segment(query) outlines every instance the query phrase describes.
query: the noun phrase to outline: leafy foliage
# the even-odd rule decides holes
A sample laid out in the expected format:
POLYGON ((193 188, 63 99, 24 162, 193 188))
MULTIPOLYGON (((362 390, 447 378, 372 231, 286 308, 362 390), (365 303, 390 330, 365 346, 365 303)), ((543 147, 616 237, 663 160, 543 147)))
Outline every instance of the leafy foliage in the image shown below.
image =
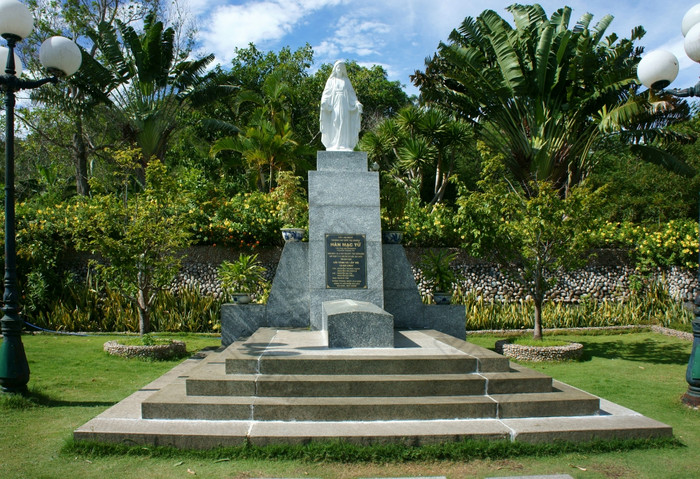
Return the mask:
POLYGON ((425 72, 417 72, 412 78, 415 85, 420 87, 422 101, 454 112, 475 126, 477 134, 500 158, 512 179, 520 185, 526 195, 538 194, 527 189, 532 182, 548 181, 564 196, 591 173, 596 161, 595 152, 601 142, 612 137, 642 158, 687 174, 692 172, 681 160, 656 147, 689 140, 687 136, 660 128, 688 116, 687 104, 668 101, 655 102, 646 95, 637 95, 636 67, 642 50, 632 44, 645 33, 641 26, 632 30, 630 39, 619 39, 616 34, 604 35, 613 18, 608 15, 592 26, 592 15, 586 14, 570 29, 571 7, 560 8, 549 19, 540 5, 514 4, 507 9, 513 15, 514 27, 492 10, 486 10, 476 19, 469 17, 449 36, 449 43, 441 43, 437 54, 427 60, 425 72))
POLYGON ((83 230, 78 240, 78 247, 99 254, 106 262, 93 262, 93 264, 109 283, 111 288, 118 291, 135 304, 138 309, 140 320, 139 332, 143 335, 150 331, 150 311, 158 291, 168 287, 180 268, 180 250, 189 244, 190 234, 187 228, 187 202, 160 161, 152 159, 146 171, 146 186, 142 193, 122 199, 114 195, 95 196, 88 207, 82 210, 84 216, 77 222, 83 230))
POLYGON ((443 249, 431 249, 421 259, 419 263, 419 267, 424 277, 434 285, 436 292, 451 293, 455 284, 458 279, 457 273, 452 269, 451 265, 458 255, 453 252, 451 253, 443 249))
MULTIPOLYGON (((527 193, 502 182, 492 183, 482 181, 483 192, 475 192, 460 201, 461 214, 476 216, 480 224, 490 225, 490 241, 485 242, 496 261, 503 265, 533 298, 535 308, 534 335, 536 339, 541 338, 541 310, 545 294, 553 285, 553 272, 582 265, 585 260, 584 254, 590 246, 590 236, 586 233, 594 228, 600 201, 598 192, 591 192, 583 186, 572 188, 566 198, 562 198, 552 184, 543 182, 527 184, 527 193)), ((472 230, 466 230, 465 235, 478 235, 472 230)))
POLYGON ((224 261, 220 266, 218 270, 218 276, 221 282, 223 288, 227 294, 236 293, 255 294, 266 282, 265 276, 266 268, 262 266, 257 254, 240 254, 238 260, 234 262, 224 261))
POLYGON ((449 185, 458 167, 458 160, 466 156, 473 141, 471 132, 467 124, 436 108, 421 108, 410 106, 400 110, 394 118, 385 119, 372 130, 365 134, 359 144, 360 149, 368 152, 370 160, 377 163, 383 171, 390 173, 396 182, 402 183, 407 190, 411 188, 420 193, 428 192, 424 199, 432 205, 443 201, 449 185))
MULTIPOLYGON (((210 100, 219 88, 218 84, 206 82, 204 71, 214 58, 212 54, 195 60, 182 60, 178 58, 175 42, 175 30, 171 27, 165 28, 163 22, 156 19, 154 11, 145 17, 142 35, 136 32, 135 28, 118 20, 113 24, 101 21, 97 31, 90 32, 91 40, 97 45, 101 60, 113 80, 109 98, 109 105, 119 118, 124 139, 142 150, 142 169, 154 157, 163 160, 171 136, 181 125, 179 119, 183 109, 210 100)), ((143 183, 143 171, 139 170, 140 182, 143 183)))

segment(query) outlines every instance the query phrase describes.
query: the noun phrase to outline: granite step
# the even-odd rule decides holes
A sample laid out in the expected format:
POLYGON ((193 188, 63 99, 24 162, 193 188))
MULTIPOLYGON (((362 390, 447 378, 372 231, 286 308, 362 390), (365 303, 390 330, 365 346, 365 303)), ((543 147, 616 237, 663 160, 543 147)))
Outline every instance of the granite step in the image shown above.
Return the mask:
POLYGON ((381 356, 368 354, 361 357, 350 357, 335 355, 322 356, 317 354, 314 358, 294 357, 278 357, 246 358, 234 353, 232 357, 226 359, 225 374, 305 375, 390 375, 413 374, 425 375, 434 374, 464 374, 477 372, 477 359, 468 357, 451 358, 446 356, 425 356, 414 358, 409 357, 403 358, 381 356))
POLYGON ((260 328, 255 334, 235 347, 229 347, 225 353, 225 374, 308 375, 345 375, 464 374, 480 372, 510 372, 508 359, 496 353, 436 331, 395 331, 395 348, 373 348, 329 349, 321 331, 282 330, 271 328, 260 328))
POLYGON ((538 393, 466 396, 366 397, 271 397, 245 396, 186 396, 184 382, 167 386, 142 402, 142 418, 148 419, 250 420, 265 421, 301 421, 305 420, 328 421, 427 420, 465 418, 503 418, 595 415, 600 407, 598 398, 561 384, 552 392, 538 393))
POLYGON ((255 375, 238 374, 217 375, 213 366, 209 371, 200 371, 197 375, 186 379, 186 391, 188 396, 227 396, 296 397, 376 397, 459 396, 548 392, 552 392, 552 381, 550 377, 529 371, 521 372, 472 374, 410 375, 255 375))

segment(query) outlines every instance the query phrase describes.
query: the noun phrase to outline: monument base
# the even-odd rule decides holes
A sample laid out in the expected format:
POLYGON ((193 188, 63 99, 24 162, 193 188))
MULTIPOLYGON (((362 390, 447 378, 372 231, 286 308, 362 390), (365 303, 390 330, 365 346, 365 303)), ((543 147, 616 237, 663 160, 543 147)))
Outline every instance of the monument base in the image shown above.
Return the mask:
POLYGON ((74 431, 74 440, 199 449, 241 445, 297 444, 323 440, 340 440, 361 444, 399 442, 415 446, 468 439, 529 442, 582 441, 672 437, 671 427, 552 379, 546 375, 512 363, 497 353, 435 331, 396 331, 394 348, 338 349, 328 348, 322 331, 262 328, 245 340, 237 341, 225 350, 191 358, 74 431))

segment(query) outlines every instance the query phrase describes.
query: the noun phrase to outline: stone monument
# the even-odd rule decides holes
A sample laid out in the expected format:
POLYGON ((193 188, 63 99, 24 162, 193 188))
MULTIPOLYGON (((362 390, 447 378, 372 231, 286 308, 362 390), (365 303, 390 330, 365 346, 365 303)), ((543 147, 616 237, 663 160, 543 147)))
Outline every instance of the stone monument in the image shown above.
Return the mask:
POLYGON ((465 341, 465 306, 423 306, 408 262, 401 245, 381 245, 378 173, 367 171, 367 154, 354 151, 361 108, 345 79, 344 93, 335 89, 333 95, 347 95, 324 106, 320 117, 329 116, 330 130, 323 126, 330 150, 318 152, 318 169, 309 173, 310 243, 286 243, 266 305, 223 305, 222 310, 222 343, 227 349, 188 360, 73 432, 76 441, 122 442, 195 448, 338 440, 362 444, 396 442, 414 445, 470 439, 530 442, 672 437, 672 428, 566 385, 535 371, 511 363, 503 356, 465 341))
POLYGON ((382 245, 380 213, 379 173, 368 169, 366 152, 353 151, 358 141, 362 109, 346 71, 344 62, 337 61, 326 83, 323 93, 319 117, 323 143, 327 150, 317 153, 317 170, 309 172, 309 243, 286 243, 266 305, 224 305, 222 309, 222 344, 226 346, 242 336, 249 336, 261 327, 306 327, 328 333, 328 347, 393 347, 394 328, 409 329, 433 329, 465 339, 465 308, 461 306, 427 306, 422 303, 410 266, 402 245, 382 245))

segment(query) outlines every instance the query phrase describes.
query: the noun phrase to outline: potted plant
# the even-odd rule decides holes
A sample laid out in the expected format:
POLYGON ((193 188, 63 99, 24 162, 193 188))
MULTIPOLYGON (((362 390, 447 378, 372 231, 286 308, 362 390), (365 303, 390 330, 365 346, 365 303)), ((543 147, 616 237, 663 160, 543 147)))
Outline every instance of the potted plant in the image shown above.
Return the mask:
POLYGON ((283 225, 281 229, 282 236, 285 242, 301 242, 305 234, 305 229, 308 224, 308 203, 305 197, 305 192, 301 184, 302 178, 288 171, 280 171, 277 176, 277 185, 272 194, 273 198, 277 201, 279 217, 283 225))
POLYGON ((266 269, 260 262, 257 254, 240 254, 238 260, 234 262, 223 261, 218 270, 218 276, 224 291, 233 303, 246 304, 252 302, 252 295, 257 291, 260 286, 264 285, 267 281, 264 275, 266 269))
POLYGON ((450 253, 444 249, 435 249, 430 251, 421 258, 419 265, 423 275, 434 287, 433 296, 435 304, 450 304, 452 296, 453 287, 458 279, 458 274, 452 269, 451 264, 457 257, 457 253, 450 253))
POLYGON ((400 244, 403 236, 402 228, 405 209, 408 201, 408 197, 405 187, 394 178, 387 173, 383 173, 381 181, 382 185, 380 191, 381 211, 382 233, 382 242, 386 244, 400 244))

